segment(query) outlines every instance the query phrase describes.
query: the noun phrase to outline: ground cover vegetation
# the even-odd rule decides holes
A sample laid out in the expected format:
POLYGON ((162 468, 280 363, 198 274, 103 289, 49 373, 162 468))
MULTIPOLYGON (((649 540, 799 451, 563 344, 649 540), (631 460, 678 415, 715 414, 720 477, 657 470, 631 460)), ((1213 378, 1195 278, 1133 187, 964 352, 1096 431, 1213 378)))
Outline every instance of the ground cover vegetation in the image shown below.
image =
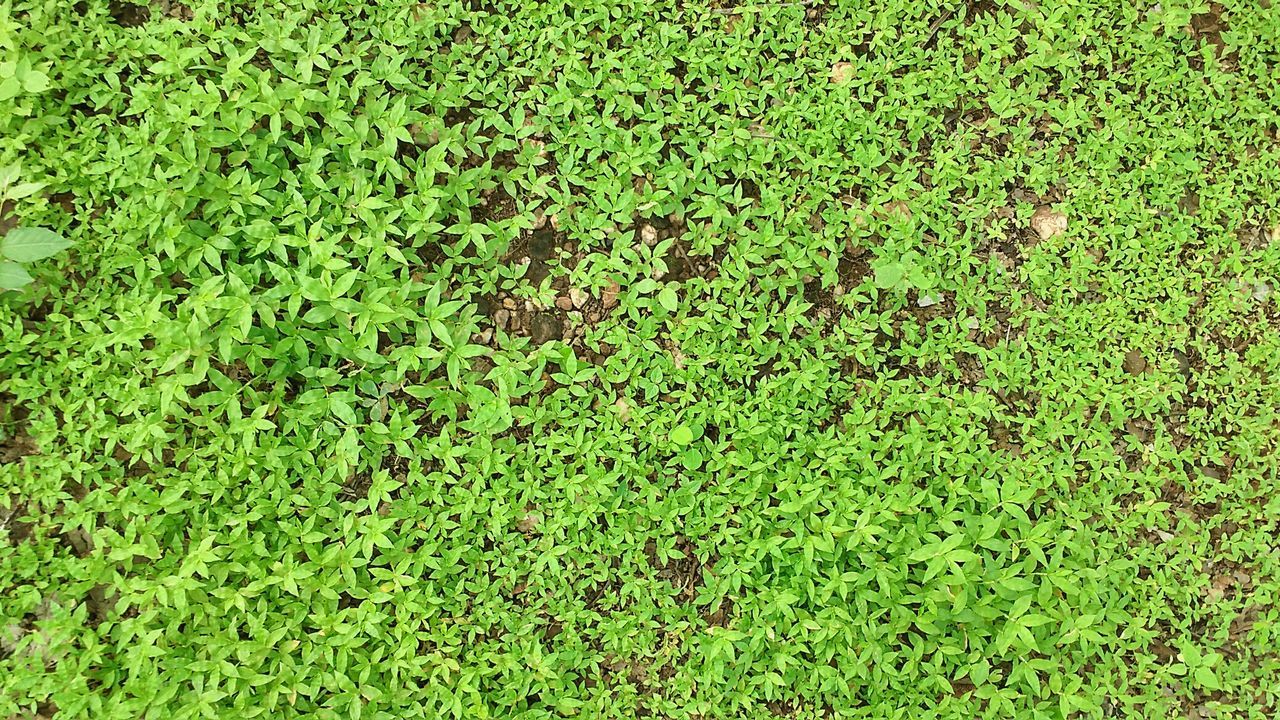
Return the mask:
POLYGON ((8 169, 0 229, 29 243, 0 311, 0 717, 25 718, 976 718, 1274 718, 1280 711, 1280 512, 1275 445, 1280 435, 1280 12, 1269 1, 951 0, 721 4, 627 2, 421 3, 2 0, 0 13, 0 167, 8 169))

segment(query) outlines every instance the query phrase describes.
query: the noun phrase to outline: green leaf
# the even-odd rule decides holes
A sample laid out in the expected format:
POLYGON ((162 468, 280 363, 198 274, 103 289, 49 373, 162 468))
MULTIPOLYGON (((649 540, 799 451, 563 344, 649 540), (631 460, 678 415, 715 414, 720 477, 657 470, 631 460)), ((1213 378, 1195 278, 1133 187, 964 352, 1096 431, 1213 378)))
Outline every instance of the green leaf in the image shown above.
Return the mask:
POLYGON ((1195 645, 1189 643, 1183 647, 1181 652, 1182 658, 1189 666, 1195 667, 1201 665, 1201 654, 1199 648, 1195 645))
POLYGON ((1212 669, 1207 666, 1203 666, 1196 669, 1194 673, 1194 679, 1201 685, 1210 689, 1219 689, 1221 686, 1219 681, 1212 669))
POLYGON ((349 404, 335 395, 330 395, 328 402, 329 408, 333 415, 343 422, 349 425, 357 424, 358 421, 355 412, 349 404))
POLYGON ((681 455, 681 461, 685 468, 689 470, 696 470, 702 466, 703 460, 701 453, 695 448, 690 448, 681 455))
POLYGON ((909 554, 907 560, 910 562, 921 562, 937 556, 940 543, 934 543, 919 548, 909 554))
POLYGON ((32 276, 19 264, 12 262, 0 262, 0 290, 14 290, 22 288, 33 281, 32 276))
POLYGON ((918 290, 927 291, 933 288, 936 283, 933 277, 925 273, 921 267, 917 266, 912 266, 908 275, 907 280, 910 285, 918 290))
POLYGON ((875 285, 880 288, 885 289, 896 287, 901 284, 905 276, 906 269, 900 262, 889 262, 877 266, 875 269, 875 285))
POLYGON ((663 288, 659 293, 657 297, 661 306, 669 312, 675 313, 679 305, 679 299, 677 294, 673 288, 668 286, 663 288))
POLYGON ((15 184, 6 191, 0 189, 0 195, 6 196, 11 200, 21 199, 32 195, 45 187, 47 183, 39 182, 28 182, 15 184))
POLYGON ((50 86, 50 81, 48 75, 44 72, 32 70, 26 73, 22 80, 24 90, 29 93, 39 93, 47 90, 50 86))
POLYGON ((56 233, 44 228, 19 227, 10 230, 0 242, 0 253, 12 261, 25 263, 41 260, 69 247, 72 243, 56 233))
POLYGON ((15 77, 10 77, 0 80, 0 101, 8 100, 18 95, 21 90, 21 82, 15 77))
POLYGON ((680 446, 685 446, 692 442, 694 438, 693 432, 687 425, 680 425, 673 429, 669 435, 669 439, 672 444, 680 446))

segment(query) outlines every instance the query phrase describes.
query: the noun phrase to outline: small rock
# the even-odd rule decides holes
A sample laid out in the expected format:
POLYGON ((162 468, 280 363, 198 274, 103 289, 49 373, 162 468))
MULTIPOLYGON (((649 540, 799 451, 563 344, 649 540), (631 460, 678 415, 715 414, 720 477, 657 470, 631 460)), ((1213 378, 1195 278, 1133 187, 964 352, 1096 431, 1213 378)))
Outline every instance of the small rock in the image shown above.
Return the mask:
POLYGON ((941 302, 941 298, 936 295, 929 295, 921 295, 917 300, 917 306, 921 308, 926 308, 937 304, 941 302))
POLYGON ((573 309, 573 302, 571 298, 567 296, 559 296, 555 301, 555 306, 562 311, 568 311, 573 309))
POLYGON ((544 212, 540 211, 535 214, 533 221, 532 229, 539 230, 545 227, 547 223, 547 217, 544 212))
POLYGON ((618 302, 617 297, 620 291, 620 285, 615 281, 611 281, 608 287, 603 290, 601 296, 602 305, 606 309, 611 309, 616 306, 618 302))
POLYGON ((554 255, 557 244, 555 233, 543 230, 533 233, 528 245, 528 257, 541 261, 545 261, 549 259, 554 255))
POLYGON ((1188 189, 1177 203, 1179 210, 1184 213, 1190 215, 1197 215, 1200 207, 1199 195, 1194 190, 1188 189))
POLYGON ((484 345, 488 344, 492 338, 493 334, 493 328, 486 328, 473 336, 473 340, 479 344, 484 345))
POLYGON ((542 519, 540 515, 536 513, 526 513, 517 523, 517 528, 521 533, 530 534, 536 532, 539 525, 542 519))
POLYGON ((646 224, 640 228, 640 234, 642 242, 647 246, 652 247, 656 245, 657 241, 657 231, 652 225, 646 224))
POLYGON ((854 66, 848 62, 838 62, 832 65, 830 72, 830 81, 836 84, 843 84, 851 80, 854 74, 854 66))
POLYGON ((93 536, 81 528, 75 528, 66 534, 66 537, 78 555, 82 556, 86 556, 93 550, 94 546, 93 536))
POLYGON ((8 654, 13 653, 17 648, 20 642, 27 632, 19 623, 12 623, 0 628, 0 650, 8 654))
POLYGON ((1260 302, 1268 299, 1272 291, 1272 287, 1267 283, 1263 282, 1259 282, 1253 286, 1252 295, 1253 299, 1260 302))
POLYGON ((995 249, 992 253, 992 255, 1003 268, 1008 271, 1016 270, 1017 266, 1017 262, 1003 252, 995 249))
POLYGON ((980 325, 980 321, 975 317, 969 317, 963 323, 966 328, 970 330, 977 330, 980 325))
POLYGON ((569 297, 574 308, 581 309, 586 303, 589 298, 588 294, 583 290, 576 288, 571 288, 569 291, 569 297))
POLYGON ((875 217, 884 218, 891 216, 897 216, 902 219, 908 220, 912 218, 913 214, 908 204, 902 200, 897 200, 882 206, 874 212, 875 217))
POLYGON ((623 398, 619 398, 614 404, 621 420, 625 421, 629 420, 631 408, 628 402, 623 398))
POLYGON ((540 313, 534 317, 530 325, 530 335, 534 342, 541 344, 553 339, 559 339, 563 333, 563 326, 559 317, 551 313, 540 313))
POLYGON ((1048 240, 1064 233, 1069 225, 1065 215, 1055 211, 1048 205, 1043 205, 1037 208, 1030 221, 1031 228, 1035 231, 1041 240, 1048 240))
POLYGON ((1189 378, 1193 373, 1193 369, 1190 356, 1178 349, 1173 349, 1172 353, 1175 359, 1178 363, 1180 372, 1189 378))
POLYGON ((504 330, 507 328, 511 318, 511 314, 509 310, 505 309, 499 309, 494 315, 494 320, 495 326, 499 329, 504 330))
POLYGON ((508 310, 513 310, 517 308, 517 304, 516 299, 509 297, 503 299, 502 303, 504 308, 508 310))
POLYGON ((1123 363, 1123 368, 1125 372, 1133 375, 1137 375, 1146 372, 1148 365, 1147 361, 1139 350, 1134 349, 1126 353, 1123 363))
POLYGON ((553 214, 549 217, 549 221, 553 229, 557 231, 561 229, 561 223, 558 212, 557 214, 553 214))

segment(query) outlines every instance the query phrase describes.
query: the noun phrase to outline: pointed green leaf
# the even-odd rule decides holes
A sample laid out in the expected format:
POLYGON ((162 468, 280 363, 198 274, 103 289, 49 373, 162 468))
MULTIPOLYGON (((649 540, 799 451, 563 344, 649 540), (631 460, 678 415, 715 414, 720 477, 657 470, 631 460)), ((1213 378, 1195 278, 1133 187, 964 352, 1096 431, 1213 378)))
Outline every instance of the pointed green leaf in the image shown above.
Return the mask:
POLYGON ((1219 681, 1215 674, 1210 667, 1204 666, 1196 669, 1194 673, 1194 677, 1197 682, 1204 687, 1211 689, 1219 689, 1221 686, 1219 681))
POLYGON ((343 422, 349 425, 357 424, 357 418, 353 409, 348 403, 336 396, 330 396, 328 402, 329 408, 333 415, 343 422))
POLYGON ((0 290, 15 290, 23 287, 33 281, 32 276, 19 264, 12 262, 0 262, 0 290))
POLYGON ((10 200, 25 198, 32 195, 45 187, 47 183, 39 182, 28 182, 26 183, 19 183, 9 188, 7 192, 0 191, 0 195, 7 195, 10 200))
POLYGON ((0 242, 0 252, 7 258, 16 262, 26 263, 41 260, 69 247, 72 243, 58 234, 43 228, 19 227, 9 231, 0 242))

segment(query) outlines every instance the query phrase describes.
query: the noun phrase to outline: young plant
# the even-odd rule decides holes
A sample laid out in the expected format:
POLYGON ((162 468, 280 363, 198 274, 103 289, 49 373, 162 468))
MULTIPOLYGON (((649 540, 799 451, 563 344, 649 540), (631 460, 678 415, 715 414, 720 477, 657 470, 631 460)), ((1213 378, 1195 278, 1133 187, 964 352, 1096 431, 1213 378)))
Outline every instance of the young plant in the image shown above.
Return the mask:
MULTIPOLYGON (((20 226, 10 229, 0 240, 0 291, 21 289, 34 280, 26 268, 28 264, 47 258, 69 247, 72 243, 60 235, 45 228, 20 226)), ((8 203, 31 196, 43 187, 44 183, 28 182, 19 182, 20 168, 16 164, 0 169, 0 214, 8 203)))

